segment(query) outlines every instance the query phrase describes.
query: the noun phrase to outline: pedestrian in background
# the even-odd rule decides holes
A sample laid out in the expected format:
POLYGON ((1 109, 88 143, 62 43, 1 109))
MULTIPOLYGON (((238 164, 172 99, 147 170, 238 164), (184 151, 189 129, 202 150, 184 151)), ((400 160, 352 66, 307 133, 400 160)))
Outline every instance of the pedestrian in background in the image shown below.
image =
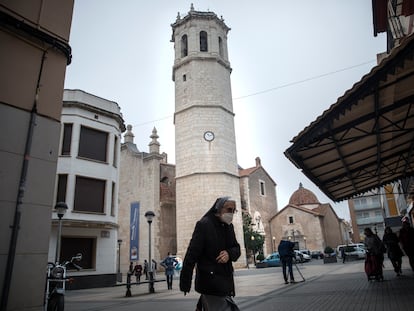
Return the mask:
POLYGON ((341 249, 341 255, 343 263, 345 263, 346 259, 346 253, 345 248, 348 246, 343 246, 341 249))
POLYGON ((144 263, 144 269, 145 279, 148 280, 148 270, 149 266, 147 261, 145 258, 144 263))
POLYGON ((409 220, 406 216, 402 220, 402 227, 399 232, 399 240, 401 244, 403 249, 409 260, 409 264, 414 272, 414 228, 411 227, 409 220))
POLYGON ((195 290, 201 294, 200 299, 200 303, 197 307, 201 304, 203 310, 238 311, 239 309, 233 299, 235 292, 232 261, 236 261, 240 257, 241 253, 240 246, 236 239, 233 224, 232 225, 233 216, 236 211, 236 203, 228 197, 220 197, 215 202, 208 212, 197 222, 184 259, 180 277, 180 289, 185 295, 190 291, 194 266, 196 266, 195 290))
POLYGON ((140 281, 140 280, 142 273, 142 265, 140 265, 137 261, 137 263, 134 268, 134 273, 136 277, 136 282, 139 283, 140 281))
POLYGON ((172 256, 171 255, 169 251, 168 254, 166 258, 160 263, 165 269, 165 273, 167 281, 167 286, 169 290, 172 290, 173 278, 175 267, 178 263, 178 261, 172 256))
POLYGON ((157 266, 157 262, 153 259, 152 258, 151 268, 153 276, 153 280, 154 279, 156 278, 157 266))
POLYGON ((282 268, 285 284, 288 284, 288 275, 289 273, 290 278, 290 282, 293 283, 295 282, 293 274, 292 264, 293 262, 293 257, 295 256, 294 249, 295 244, 293 242, 285 240, 281 240, 278 247, 278 251, 282 262, 282 268), (287 274, 286 270, 288 270, 288 274, 287 274))
POLYGON ((400 276, 402 272, 401 267, 402 263, 402 259, 403 253, 399 245, 399 240, 397 236, 392 230, 389 226, 387 226, 384 231, 383 242, 385 246, 387 251, 387 255, 391 262, 398 277, 399 276, 400 276))

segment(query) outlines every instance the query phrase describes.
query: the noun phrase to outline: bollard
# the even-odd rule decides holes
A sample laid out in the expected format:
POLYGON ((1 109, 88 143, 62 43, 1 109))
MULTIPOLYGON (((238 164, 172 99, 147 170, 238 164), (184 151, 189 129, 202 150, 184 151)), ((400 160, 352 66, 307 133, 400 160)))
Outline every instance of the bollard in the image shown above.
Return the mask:
POLYGON ((131 291, 131 277, 132 273, 128 272, 127 275, 127 281, 126 285, 127 289, 125 296, 126 297, 130 297, 132 296, 131 291))
POLYGON ((154 278, 153 271, 150 271, 149 274, 149 293, 153 293, 155 292, 154 287, 154 278))

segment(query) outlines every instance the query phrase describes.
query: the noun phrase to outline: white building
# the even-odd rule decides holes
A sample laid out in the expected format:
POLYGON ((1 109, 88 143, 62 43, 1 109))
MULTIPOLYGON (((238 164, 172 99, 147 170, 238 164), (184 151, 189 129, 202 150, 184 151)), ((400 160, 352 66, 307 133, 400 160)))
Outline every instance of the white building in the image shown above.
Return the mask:
MULTIPOLYGON (((95 287, 113 285, 116 279, 117 257, 117 239, 118 187, 120 154, 120 135, 125 129, 120 108, 117 103, 92 95, 80 90, 64 90, 63 107, 61 121, 62 127, 57 172, 55 202, 65 202, 69 208, 62 219, 61 260, 66 260, 77 253, 82 253, 83 258, 80 264, 83 268, 80 272, 71 272, 71 276, 76 276, 75 282, 71 287, 76 288, 89 287, 91 283, 95 287)), ((52 230, 49 246, 49 261, 55 261, 58 222, 56 213, 53 213, 52 230)))

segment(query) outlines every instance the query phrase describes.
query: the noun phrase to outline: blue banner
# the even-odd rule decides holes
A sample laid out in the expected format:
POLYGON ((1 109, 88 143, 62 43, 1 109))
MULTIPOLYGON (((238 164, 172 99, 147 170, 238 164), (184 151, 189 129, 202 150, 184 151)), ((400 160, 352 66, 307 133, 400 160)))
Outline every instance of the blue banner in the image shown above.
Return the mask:
POLYGON ((130 224, 130 261, 138 261, 139 259, 139 214, 140 206, 139 202, 133 202, 132 204, 131 202, 130 224))

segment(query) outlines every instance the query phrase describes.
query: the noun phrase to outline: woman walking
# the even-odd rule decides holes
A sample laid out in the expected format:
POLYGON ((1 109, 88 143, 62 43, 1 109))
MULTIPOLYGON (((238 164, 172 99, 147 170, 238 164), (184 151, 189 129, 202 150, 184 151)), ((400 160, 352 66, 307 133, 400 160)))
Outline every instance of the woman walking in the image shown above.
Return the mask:
POLYGON ((399 276, 400 276, 402 272, 401 268, 402 260, 403 253, 399 245, 399 240, 397 236, 388 225, 385 229, 383 238, 383 242, 386 247, 387 251, 387 255, 391 262, 394 268, 395 273, 399 276))

